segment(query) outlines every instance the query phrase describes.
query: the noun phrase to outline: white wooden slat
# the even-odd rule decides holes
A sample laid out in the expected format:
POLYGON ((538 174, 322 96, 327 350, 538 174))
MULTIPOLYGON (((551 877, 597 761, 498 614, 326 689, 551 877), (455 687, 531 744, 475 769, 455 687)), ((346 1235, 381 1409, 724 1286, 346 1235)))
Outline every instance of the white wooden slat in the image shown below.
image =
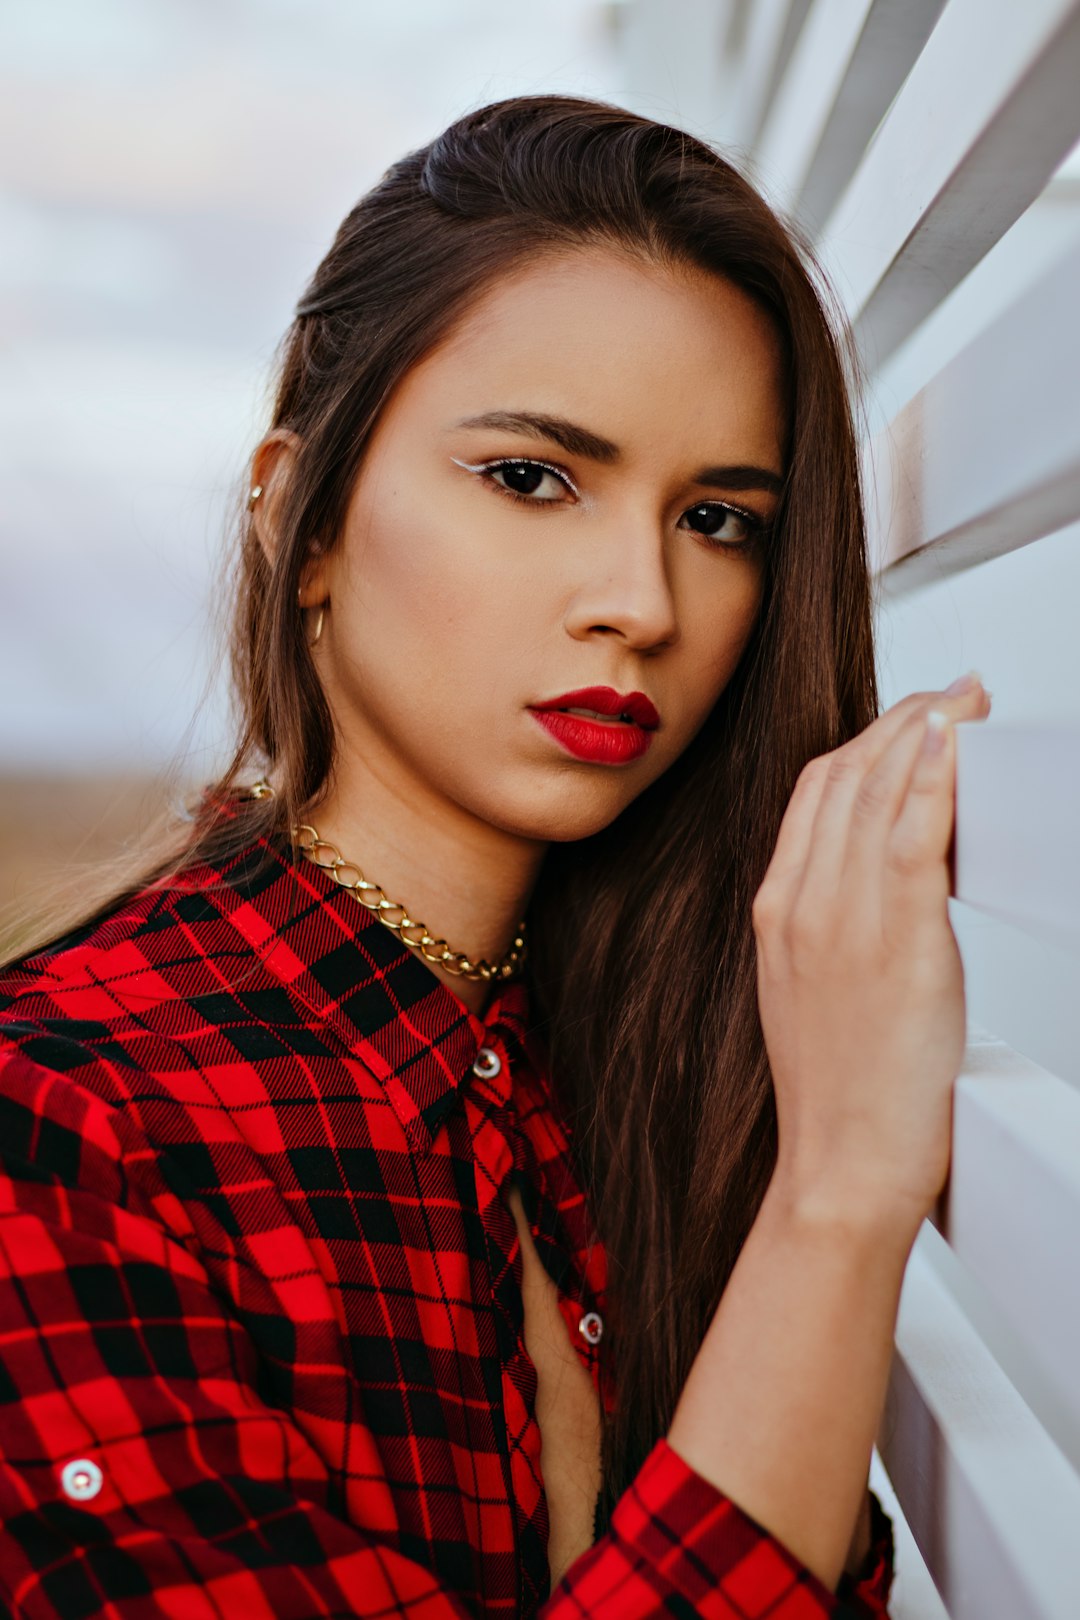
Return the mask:
POLYGON ((900 1306, 894 1362, 879 1446, 889 1475, 922 1554, 954 1620, 1075 1620, 1077 1605, 1076 1547, 1080 1515, 1080 1479, 1026 1406, 954 1300, 932 1263, 933 1245, 943 1241, 925 1226, 909 1260, 900 1306))
POLYGON ((944 0, 875 0, 854 50, 845 78, 834 103, 807 173, 799 201, 800 215, 814 226, 819 228, 848 182, 880 120, 910 70, 943 9, 944 0))
POLYGON ((786 210, 798 209, 805 220, 821 222, 854 169, 862 149, 925 42, 945 0, 814 0, 756 144, 755 159, 774 204, 786 210))
POLYGON ((879 1453, 875 1447, 871 1461, 869 1482, 892 1521, 895 1552, 893 1585, 890 1593, 888 1611, 890 1620, 950 1620, 912 1534, 879 1453))
POLYGON ((955 898, 1077 954, 1076 991, 1080 995, 1080 726, 1003 724, 992 721, 957 726, 957 764, 955 898))
POLYGON ((1080 1161, 1080 1092, 997 1040, 986 1039, 967 1047, 964 1068, 955 1087, 953 1148, 949 1182, 939 1224, 953 1251, 1003 1312, 1037 1370, 1052 1387, 1051 1405, 1062 1414, 1059 1429, 1080 1436, 1080 1161))
POLYGON ((716 132, 722 143, 748 148, 755 140, 766 112, 778 69, 780 51, 796 8, 805 9, 806 0, 753 0, 746 16, 742 48, 732 81, 732 99, 728 107, 717 110, 716 132))
POLYGON ((1080 1000, 1076 992, 1077 966, 1075 953, 1057 947, 959 902, 950 907, 951 920, 964 962, 966 996, 969 1018, 989 1027, 1011 1047, 1080 1092, 1080 1000))
POLYGON ((866 447, 868 524, 873 568, 889 569, 888 591, 905 591, 1039 539, 1080 516, 1080 249, 1074 249, 948 363, 866 447))
POLYGON ((1075 1399, 1070 1407, 1058 1387, 1047 1375, 1044 1366, 1031 1355, 1030 1340, 1022 1336, 1012 1312, 1005 1310, 944 1241, 935 1246, 934 1267, 966 1318, 1009 1381, 1075 1472, 1080 1478, 1080 1426, 1075 1419, 1075 1399))
POLYGON ((1039 193, 1080 135, 1080 0, 1024 0, 1023 4, 996 7, 989 19, 984 0, 950 0, 825 227, 821 254, 846 304, 866 363, 880 363, 973 267, 1039 193))
POLYGON ((874 417, 875 432, 968 345, 1013 306, 1066 255, 1080 246, 1080 177, 1069 181, 1066 164, 1061 167, 1037 198, 952 291, 936 307, 875 374, 867 403, 874 417))

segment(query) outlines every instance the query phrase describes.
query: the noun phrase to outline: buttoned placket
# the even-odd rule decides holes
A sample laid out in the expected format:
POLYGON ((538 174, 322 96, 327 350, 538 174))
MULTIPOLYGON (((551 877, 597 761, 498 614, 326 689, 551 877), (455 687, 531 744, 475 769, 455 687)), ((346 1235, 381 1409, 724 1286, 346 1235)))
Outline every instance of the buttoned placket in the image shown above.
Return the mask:
MULTIPOLYGON (((529 1213, 546 1194, 542 1182, 534 1188, 528 1178, 535 1169, 518 1112, 512 1063, 520 1048, 514 1035, 505 1040, 496 1025, 486 1027, 465 1087, 467 1111, 477 1110, 471 1124, 474 1143, 478 1204, 487 1244, 507 1438, 508 1490, 513 1508, 515 1541, 520 1578, 519 1609, 528 1613, 548 1595, 550 1575, 547 1554, 549 1523, 541 1466, 541 1436, 536 1414, 538 1378, 524 1340, 523 1259, 518 1231, 507 1198, 510 1183, 516 1178, 522 1186, 525 1212, 542 1264, 548 1252, 529 1213)), ((595 1377, 597 1349, 604 1330, 603 1317, 588 1293, 565 1292, 568 1280, 564 1274, 562 1286, 553 1274, 559 1293, 558 1305, 570 1339, 595 1377)))
MULTIPOLYGON (((509 1172, 505 1170, 505 1158, 500 1154, 500 1172, 504 1174, 525 1173, 522 1133, 513 1101, 513 1081, 505 1044, 485 1034, 485 1043, 480 1046, 472 1067, 472 1075, 482 1082, 487 1082, 487 1093, 505 1116, 505 1132, 510 1151, 509 1172)), ((604 1323, 602 1315, 596 1308, 576 1303, 561 1293, 559 1306, 573 1343, 575 1330, 588 1352, 595 1352, 603 1335, 604 1323)), ((592 1365, 593 1355, 587 1354, 587 1362, 592 1365)))
POLYGON ((547 1593, 549 1578, 547 1558, 548 1517, 540 1467, 540 1431, 536 1416, 537 1374, 524 1342, 523 1260, 517 1228, 506 1197, 515 1172, 523 1168, 522 1145, 513 1096, 510 1051, 497 1026, 487 1029, 464 1090, 472 1121, 479 1211, 485 1235, 490 1270, 491 1292, 501 1372, 501 1386, 507 1442, 508 1494, 511 1506, 519 1578, 518 1611, 529 1612, 547 1593))

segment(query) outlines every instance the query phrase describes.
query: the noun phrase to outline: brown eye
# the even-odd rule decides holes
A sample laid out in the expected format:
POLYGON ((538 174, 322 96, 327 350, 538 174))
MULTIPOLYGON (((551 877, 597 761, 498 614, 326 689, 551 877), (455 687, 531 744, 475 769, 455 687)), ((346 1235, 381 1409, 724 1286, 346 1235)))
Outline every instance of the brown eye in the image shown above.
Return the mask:
POLYGON ((736 548, 750 544, 765 531, 766 526, 763 520, 724 503, 716 502, 703 502, 689 509, 684 515, 693 531, 719 546, 736 548))
MULTIPOLYGON (((552 470, 539 463, 528 461, 505 461, 490 465, 488 472, 493 479, 506 481, 500 485, 510 493, 525 498, 533 496, 546 479, 551 479, 566 488, 552 470)), ((556 494, 539 497, 541 501, 556 500, 560 497, 556 494)))

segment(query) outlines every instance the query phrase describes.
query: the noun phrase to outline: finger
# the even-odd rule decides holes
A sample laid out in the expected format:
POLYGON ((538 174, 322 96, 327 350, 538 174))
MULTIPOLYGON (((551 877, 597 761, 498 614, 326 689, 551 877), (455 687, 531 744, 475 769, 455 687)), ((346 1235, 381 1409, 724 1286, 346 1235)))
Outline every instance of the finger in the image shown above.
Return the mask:
POLYGON ((909 694, 883 713, 851 742, 865 747, 866 768, 872 768, 913 716, 927 714, 932 708, 942 710, 952 722, 975 718, 989 713, 990 697, 979 681, 973 686, 957 693, 924 691, 909 694))
POLYGON ((852 824, 856 817, 873 819, 888 813, 890 823, 898 812, 907 783, 886 770, 882 777, 875 775, 913 723, 920 731, 930 707, 939 707, 947 716, 972 716, 988 707, 988 698, 981 684, 957 694, 914 694, 897 704, 862 733, 829 756, 830 762, 814 819, 811 838, 805 854, 805 872, 798 891, 812 904, 827 900, 844 878, 852 824))
POLYGON ((815 816, 825 784, 829 756, 821 756, 809 762, 800 774, 783 816, 773 853, 765 878, 772 890, 779 891, 800 880, 808 853, 815 816))
POLYGON ((852 806, 863 775, 873 768, 901 731, 915 716, 924 715, 934 705, 956 720, 989 710, 989 698, 979 682, 958 694, 922 692, 907 695, 871 723, 862 733, 831 753, 810 761, 801 773, 783 817, 767 875, 770 889, 788 889, 801 885, 812 844, 823 839, 821 886, 835 879, 845 844, 852 806), (822 803, 827 794, 830 800, 829 810, 822 816, 822 803))
POLYGON ((798 897, 812 907, 831 902, 843 887, 849 895, 847 907, 873 895, 880 902, 880 870, 886 838, 902 809, 924 733, 928 710, 909 712, 888 745, 872 754, 869 749, 853 752, 844 760, 836 758, 814 822, 813 839, 798 897))
POLYGON ((911 929, 927 921, 936 925, 949 895, 949 876, 946 860, 952 833, 955 811, 955 727, 944 715, 940 721, 928 720, 925 737, 915 763, 905 801, 887 839, 884 854, 883 916, 911 929))
POLYGON ((788 879, 801 880, 814 836, 822 799, 831 782, 835 790, 837 778, 854 767, 857 758, 872 762, 881 748, 887 745, 890 735, 900 729, 922 699, 927 709, 932 700, 929 694, 912 694, 879 717, 859 735, 829 753, 811 760, 800 774, 781 824, 770 869, 770 878, 778 884, 788 879))
POLYGON ((894 744, 865 779, 854 806, 845 853, 845 878, 853 894, 864 896, 877 908, 882 904, 883 880, 889 843, 919 781, 923 789, 931 789, 936 781, 941 786, 940 773, 927 775, 927 757, 932 764, 940 750, 938 743, 944 732, 951 731, 952 723, 943 708, 912 716, 894 744), (928 755, 928 741, 933 750, 928 755))

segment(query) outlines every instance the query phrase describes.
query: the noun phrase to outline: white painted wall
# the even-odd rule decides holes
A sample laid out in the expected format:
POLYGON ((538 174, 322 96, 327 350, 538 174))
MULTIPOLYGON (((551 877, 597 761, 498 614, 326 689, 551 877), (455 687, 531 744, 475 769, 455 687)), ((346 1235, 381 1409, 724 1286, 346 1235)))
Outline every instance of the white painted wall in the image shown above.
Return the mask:
POLYGON ((993 693, 993 715, 960 749, 958 768, 958 882, 974 903, 949 903, 964 961, 970 1028, 964 1074, 957 1088, 953 1182, 938 1234, 928 1224, 908 1272, 886 1423, 872 1479, 898 1524, 894 1620, 1072 1620, 1078 1612, 1074 1535, 1080 1520, 1080 1324, 1075 1256, 1080 1252, 1080 490, 1080 367, 1068 358, 1080 320, 1080 146, 1080 8, 1068 0, 949 0, 943 9, 923 0, 715 0, 705 29, 695 28, 698 7, 629 0, 638 42, 662 36, 663 75, 651 75, 648 50, 627 51, 623 99, 712 139, 818 239, 836 290, 859 322, 875 554, 902 531, 918 541, 979 517, 982 549, 1018 548, 963 566, 956 538, 877 576, 876 622, 883 703, 944 684, 975 667, 993 693), (826 221, 799 211, 803 190, 824 169, 852 177, 826 221), (863 130, 857 149, 816 148, 822 131, 863 130), (1051 497, 1046 449, 1059 442, 1051 497), (687 98, 678 100, 679 61, 687 63, 687 98), (1031 289, 1024 326, 1012 308, 1031 289), (893 422, 913 400, 908 432, 893 422))

